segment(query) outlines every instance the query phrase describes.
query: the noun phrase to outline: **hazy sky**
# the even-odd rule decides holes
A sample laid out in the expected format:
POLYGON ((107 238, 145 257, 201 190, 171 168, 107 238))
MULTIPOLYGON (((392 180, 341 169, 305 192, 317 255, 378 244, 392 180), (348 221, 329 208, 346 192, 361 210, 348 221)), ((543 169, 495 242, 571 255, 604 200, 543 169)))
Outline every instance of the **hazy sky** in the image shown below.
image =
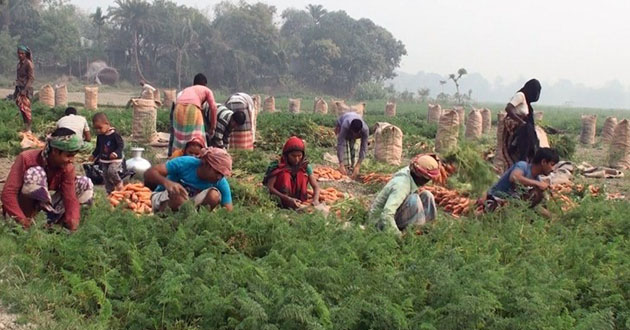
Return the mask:
MULTIPOLYGON (((479 72, 491 81, 500 76, 509 82, 520 78, 538 77, 545 85, 563 78, 595 88, 617 78, 626 87, 630 87, 630 20, 626 17, 630 10, 630 0, 571 1, 567 0, 535 0, 523 1, 501 0, 401 0, 397 1, 369 0, 261 0, 277 7, 279 13, 287 7, 304 8, 308 3, 321 4, 328 10, 344 10, 354 18, 368 18, 387 29, 405 44, 408 54, 403 58, 400 70, 411 73, 421 71, 441 73, 453 73, 460 67, 464 67, 470 72, 479 72)), ((176 0, 176 2, 209 12, 220 1, 198 0, 176 0)), ((75 4, 92 11, 97 5, 106 8, 113 4, 113 0, 70 0, 75 4)))

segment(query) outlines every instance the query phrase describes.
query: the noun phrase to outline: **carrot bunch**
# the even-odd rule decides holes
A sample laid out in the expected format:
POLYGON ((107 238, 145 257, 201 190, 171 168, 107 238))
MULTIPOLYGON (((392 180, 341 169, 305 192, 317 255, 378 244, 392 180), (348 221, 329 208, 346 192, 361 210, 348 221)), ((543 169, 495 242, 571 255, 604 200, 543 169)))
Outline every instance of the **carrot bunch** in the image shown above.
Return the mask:
POLYGON ((470 211, 470 206, 474 204, 474 201, 467 197, 463 196, 455 190, 451 190, 444 187, 438 186, 424 186, 419 189, 427 190, 433 194, 437 205, 443 208, 445 212, 449 213, 455 217, 466 214, 470 211))
POLYGON ((454 165, 445 163, 441 163, 439 167, 440 174, 439 175, 436 179, 432 180, 436 185, 445 186, 446 186, 447 181, 448 177, 454 173, 455 173, 456 169, 454 165))
POLYGON ((19 135, 21 139, 22 137, 22 146, 29 145, 36 148, 43 148, 45 147, 45 143, 41 141, 31 132, 20 132, 19 135))
POLYGON ((361 176, 361 179, 364 184, 381 183, 385 184, 386 183, 391 179, 391 175, 387 174, 381 174, 373 172, 365 175, 361 176))
POLYGON ((343 177, 342 173, 337 170, 330 167, 318 167, 313 170, 313 174, 318 181, 328 181, 339 180, 343 178, 343 177))
MULTIPOLYGON (((343 193, 339 191, 332 187, 328 187, 330 188, 320 189, 319 201, 328 204, 332 204, 341 199, 345 197, 343 193)), ((308 198, 305 204, 312 204, 313 191, 309 190, 307 193, 308 198)))
POLYGON ((138 214, 149 214, 152 212, 151 195, 151 190, 143 185, 142 183, 130 184, 125 185, 122 191, 114 191, 107 197, 112 207, 116 207, 122 203, 129 209, 138 214))

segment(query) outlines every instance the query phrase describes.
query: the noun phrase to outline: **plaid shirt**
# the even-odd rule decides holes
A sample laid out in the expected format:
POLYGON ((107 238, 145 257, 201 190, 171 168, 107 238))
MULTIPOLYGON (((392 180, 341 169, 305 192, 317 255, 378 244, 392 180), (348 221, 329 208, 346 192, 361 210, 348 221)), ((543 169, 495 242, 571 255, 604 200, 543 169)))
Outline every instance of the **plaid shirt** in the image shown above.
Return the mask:
POLYGON ((217 124, 214 135, 211 139, 210 146, 219 148, 223 148, 227 149, 229 145, 229 137, 231 132, 230 125, 230 121, 234 112, 230 110, 226 107, 218 104, 219 112, 217 118, 217 124))

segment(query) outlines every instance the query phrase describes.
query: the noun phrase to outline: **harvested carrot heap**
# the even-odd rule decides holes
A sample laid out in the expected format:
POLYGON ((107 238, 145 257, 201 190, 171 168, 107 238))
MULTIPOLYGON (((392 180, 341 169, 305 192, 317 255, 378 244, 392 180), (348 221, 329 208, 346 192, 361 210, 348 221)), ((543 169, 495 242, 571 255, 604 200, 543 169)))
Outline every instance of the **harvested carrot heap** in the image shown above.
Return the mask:
POLYGON ((437 206, 443 208, 445 212, 449 213, 455 217, 459 217, 460 215, 467 214, 470 210, 470 206, 475 203, 469 198, 462 195, 455 190, 450 190, 444 187, 438 186, 424 186, 419 189, 426 190, 432 193, 434 196, 437 206))
MULTIPOLYGON (((344 193, 341 192, 332 187, 328 187, 330 188, 320 189, 319 201, 328 204, 332 204, 345 197, 344 193)), ((313 193, 310 189, 307 193, 308 198, 305 204, 312 204, 313 193)))
POLYGON ((313 174, 318 181, 331 181, 340 180, 344 178, 344 174, 343 176, 342 173, 337 170, 330 167, 318 167, 313 170, 313 174))
POLYGON ((390 180, 392 176, 388 174, 381 174, 373 172, 361 176, 361 179, 364 184, 380 183, 385 184, 390 180))
POLYGON ((108 197, 110 204, 115 207, 121 204, 121 203, 137 214, 148 214, 152 213, 151 195, 152 191, 141 183, 136 184, 128 184, 124 186, 122 191, 113 191, 108 197))

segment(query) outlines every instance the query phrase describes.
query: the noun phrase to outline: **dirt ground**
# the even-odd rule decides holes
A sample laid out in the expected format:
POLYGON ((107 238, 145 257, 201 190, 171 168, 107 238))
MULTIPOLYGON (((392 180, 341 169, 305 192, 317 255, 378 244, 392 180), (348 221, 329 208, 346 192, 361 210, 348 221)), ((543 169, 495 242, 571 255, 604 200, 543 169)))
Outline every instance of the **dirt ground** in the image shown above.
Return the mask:
POLYGON ((0 330, 19 330, 30 329, 33 327, 29 325, 18 324, 17 321, 17 317, 15 314, 11 314, 7 312, 0 306, 0 330))

